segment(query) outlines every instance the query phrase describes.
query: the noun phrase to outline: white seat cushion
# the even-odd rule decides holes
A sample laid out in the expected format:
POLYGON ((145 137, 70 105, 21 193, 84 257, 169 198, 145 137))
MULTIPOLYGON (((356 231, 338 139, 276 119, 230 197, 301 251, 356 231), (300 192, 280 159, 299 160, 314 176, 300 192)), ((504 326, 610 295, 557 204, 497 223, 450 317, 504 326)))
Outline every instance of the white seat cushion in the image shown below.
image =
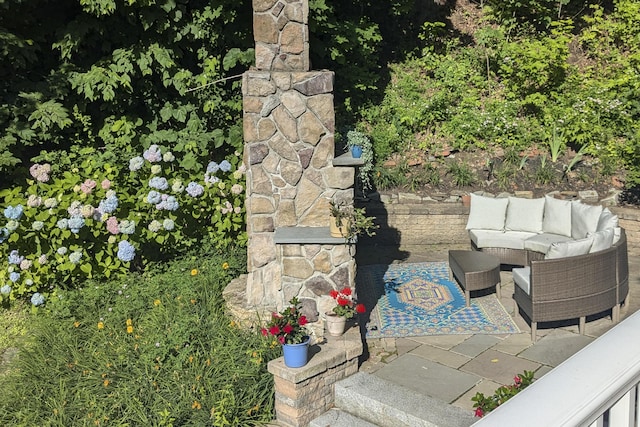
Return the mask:
POLYGON ((542 227, 545 202, 545 198, 529 199, 513 197, 509 197, 509 201, 505 223, 505 231, 518 231, 538 233, 542 233, 542 227))
POLYGON ((524 242, 529 238, 535 235, 535 233, 525 232, 517 232, 511 231, 507 232, 503 232, 492 230, 469 230, 469 234, 471 239, 478 248, 485 248, 496 247, 512 249, 524 249, 524 242))
POLYGON ((509 200, 506 198, 493 198, 476 195, 471 193, 470 211, 466 229, 495 230, 503 231, 507 207, 509 200))
POLYGON ((544 233, 549 233, 571 237, 571 217, 572 213, 571 206, 572 206, 571 201, 565 200, 560 200, 550 196, 545 196, 545 203, 542 229, 544 233))
POLYGON ((619 220, 618 216, 613 214, 608 208, 604 208, 602 211, 598 221, 596 231, 600 231, 611 228, 615 228, 619 226, 619 220))
POLYGON ((528 295, 530 295, 530 267, 524 267, 522 268, 515 268, 512 270, 514 283, 528 295))
POLYGON ((594 238, 593 243, 590 249, 590 253, 596 252, 607 249, 611 248, 614 240, 614 235, 615 233, 614 228, 611 228, 591 233, 587 236, 594 238))
POLYGON ((589 251, 593 243, 593 237, 589 237, 581 239, 568 241, 567 242, 553 243, 550 248, 545 257, 545 259, 551 259, 568 257, 582 255, 589 253, 589 251))
POLYGON ((554 234, 548 233, 543 233, 541 234, 537 234, 525 240, 524 244, 524 248, 528 250, 539 252, 544 254, 548 253, 550 247, 553 243, 570 241, 572 237, 568 237, 565 235, 554 234))
POLYGON ((600 205, 594 206, 585 204, 579 201, 573 201, 572 203, 571 236, 575 239, 581 239, 587 236, 588 233, 595 232, 597 229, 598 223, 603 209, 600 205))

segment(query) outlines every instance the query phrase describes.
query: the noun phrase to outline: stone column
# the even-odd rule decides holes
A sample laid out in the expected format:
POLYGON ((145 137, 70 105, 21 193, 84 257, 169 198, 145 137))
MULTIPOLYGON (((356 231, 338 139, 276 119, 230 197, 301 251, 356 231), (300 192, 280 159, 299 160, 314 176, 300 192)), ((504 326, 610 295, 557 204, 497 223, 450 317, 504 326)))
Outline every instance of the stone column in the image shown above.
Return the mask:
POLYGON ((322 324, 318 316, 331 302, 328 294, 330 290, 353 285, 355 278, 355 260, 344 242, 327 240, 322 236, 316 241, 303 241, 287 239, 276 241, 278 230, 287 229, 288 236, 307 233, 307 227, 328 228, 325 237, 329 237, 329 202, 335 198, 348 203, 353 202, 354 168, 333 166, 335 121, 333 99, 334 72, 328 71, 309 71, 308 34, 307 24, 308 0, 254 0, 254 30, 256 45, 256 67, 243 75, 244 163, 247 168, 246 204, 248 241, 248 269, 246 296, 248 307, 281 309, 294 296, 299 298, 310 321, 316 323, 310 327, 316 337, 322 334, 322 324))

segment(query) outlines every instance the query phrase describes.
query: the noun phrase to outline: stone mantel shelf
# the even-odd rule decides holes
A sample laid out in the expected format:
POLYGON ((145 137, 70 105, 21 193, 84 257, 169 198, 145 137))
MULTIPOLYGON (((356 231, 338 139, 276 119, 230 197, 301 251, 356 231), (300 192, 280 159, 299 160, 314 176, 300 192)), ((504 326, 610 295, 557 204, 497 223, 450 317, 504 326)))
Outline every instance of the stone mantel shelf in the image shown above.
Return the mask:
POLYGON ((352 156, 350 151, 349 151, 339 156, 334 158, 332 162, 333 166, 350 166, 354 167, 361 166, 365 163, 363 158, 355 158, 352 156))
POLYGON ((339 237, 331 237, 329 227, 280 227, 275 230, 274 241, 277 244, 314 244, 337 245, 342 245, 356 242, 347 242, 345 238, 339 237))

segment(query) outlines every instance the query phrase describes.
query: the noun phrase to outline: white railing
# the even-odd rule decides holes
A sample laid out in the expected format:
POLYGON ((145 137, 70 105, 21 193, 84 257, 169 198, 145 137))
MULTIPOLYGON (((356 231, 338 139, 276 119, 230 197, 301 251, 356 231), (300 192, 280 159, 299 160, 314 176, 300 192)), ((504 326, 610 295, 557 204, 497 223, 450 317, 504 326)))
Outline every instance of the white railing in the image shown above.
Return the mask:
POLYGON ((638 400, 638 385, 640 381, 640 311, 635 313, 539 379, 527 388, 474 424, 473 427, 501 427, 505 426, 532 427, 578 427, 631 427, 638 426, 640 412, 638 400))

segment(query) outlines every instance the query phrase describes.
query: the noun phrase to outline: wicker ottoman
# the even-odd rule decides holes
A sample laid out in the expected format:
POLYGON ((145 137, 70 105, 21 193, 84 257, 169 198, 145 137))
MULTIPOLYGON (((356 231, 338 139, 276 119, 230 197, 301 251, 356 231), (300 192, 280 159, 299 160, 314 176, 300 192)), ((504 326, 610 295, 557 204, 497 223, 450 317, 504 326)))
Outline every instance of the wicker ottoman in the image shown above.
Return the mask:
POLYGON ((449 264, 451 271, 451 275, 458 281, 465 293, 466 305, 469 306, 470 300, 470 292, 489 288, 495 286, 498 298, 500 298, 500 261, 497 257, 477 251, 453 250, 449 250, 449 264))

